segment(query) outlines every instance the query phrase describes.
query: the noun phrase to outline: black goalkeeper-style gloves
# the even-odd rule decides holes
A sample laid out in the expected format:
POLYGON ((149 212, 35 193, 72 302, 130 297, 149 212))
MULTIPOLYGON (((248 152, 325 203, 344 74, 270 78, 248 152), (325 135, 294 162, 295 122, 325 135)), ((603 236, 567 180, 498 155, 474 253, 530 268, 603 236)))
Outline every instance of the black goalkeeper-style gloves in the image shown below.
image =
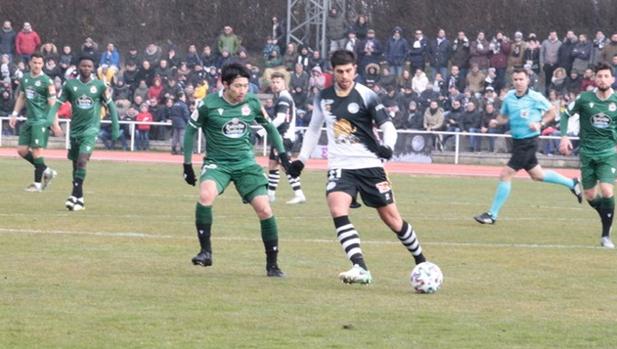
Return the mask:
POLYGON ((393 155, 393 151, 390 147, 382 145, 380 145, 377 150, 376 155, 380 158, 387 159, 385 160, 389 160, 391 159, 393 155))
POLYGON ((190 185, 195 186, 196 183, 196 179, 192 164, 185 164, 187 163, 183 164, 183 176, 186 183, 190 185))
POLYGON ((295 160, 289 164, 289 167, 287 171, 287 174, 294 178, 296 178, 300 176, 302 171, 304 167, 304 163, 303 162, 299 160, 295 160))

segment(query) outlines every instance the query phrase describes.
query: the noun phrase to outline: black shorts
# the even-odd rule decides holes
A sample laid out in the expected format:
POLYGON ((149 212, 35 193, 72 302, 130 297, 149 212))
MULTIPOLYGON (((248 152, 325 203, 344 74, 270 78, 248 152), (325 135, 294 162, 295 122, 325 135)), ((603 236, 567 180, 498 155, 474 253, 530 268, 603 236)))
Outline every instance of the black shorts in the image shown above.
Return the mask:
MULTIPOLYGON (((288 156, 291 156, 291 151, 293 147, 293 142, 289 139, 287 139, 283 138, 283 145, 288 156)), ((279 160, 278 153, 275 148, 276 147, 272 146, 270 151, 269 158, 271 160, 279 160)))
POLYGON ((357 169, 334 169, 328 170, 328 174, 326 190, 326 195, 333 192, 344 192, 355 198, 359 192, 362 200, 366 206, 376 208, 385 206, 394 202, 394 197, 391 186, 384 169, 380 167, 357 169))
POLYGON ((517 139, 513 139, 513 144, 511 157, 507 165, 509 167, 516 171, 523 169, 528 171, 538 165, 538 161, 536 155, 538 147, 538 137, 531 137, 533 138, 517 139))

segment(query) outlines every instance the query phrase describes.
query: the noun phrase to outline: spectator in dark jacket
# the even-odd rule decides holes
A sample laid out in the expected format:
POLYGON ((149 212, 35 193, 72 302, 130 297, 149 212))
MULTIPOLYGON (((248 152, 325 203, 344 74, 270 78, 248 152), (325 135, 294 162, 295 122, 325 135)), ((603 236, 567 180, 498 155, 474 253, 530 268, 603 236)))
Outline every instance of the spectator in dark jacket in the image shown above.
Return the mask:
POLYGON ((383 57, 383 47, 381 42, 375 36, 375 31, 372 29, 368 29, 366 39, 361 41, 359 46, 358 53, 358 61, 360 65, 359 71, 361 75, 365 70, 365 68, 368 64, 375 63, 379 64, 383 57))
POLYGON ((439 73, 445 78, 448 74, 448 67, 449 61, 451 54, 452 49, 451 45, 449 41, 446 37, 445 29, 439 29, 438 33, 436 38, 430 42, 430 63, 433 70, 432 77, 434 80, 435 73, 439 73))
POLYGON ((459 69, 462 77, 466 76, 469 67, 470 49, 470 42, 463 31, 459 32, 457 37, 454 41, 452 47, 452 65, 456 65, 459 69))
POLYGON ((13 62, 13 58, 15 47, 16 34, 12 27, 11 21, 5 21, 1 30, 0 31, 0 54, 8 54, 13 62))
POLYGON ((175 155, 178 154, 182 154, 183 149, 182 148, 186 126, 190 116, 189 110, 186 103, 186 97, 184 94, 180 94, 175 102, 171 108, 169 117, 170 117, 172 128, 172 132, 171 153, 175 155))
POLYGON ((415 72, 419 69, 423 71, 425 70, 426 60, 429 56, 430 52, 429 43, 427 39, 423 36, 423 32, 420 30, 415 30, 415 36, 410 46, 408 55, 411 66, 410 68, 411 72, 415 72))
POLYGON ((569 75, 569 73, 572 68, 574 58, 572 53, 577 42, 577 37, 573 31, 568 31, 564 40, 562 44, 559 48, 558 55, 558 66, 563 68, 566 70, 566 74, 569 75))
POLYGON ((579 76, 582 76, 584 72, 590 65, 591 55, 593 48, 593 44, 588 39, 586 34, 580 34, 578 38, 578 42, 574 46, 572 53, 573 61, 572 66, 572 70, 576 71, 579 76))
MULTIPOLYGON (((465 111, 461 116, 461 121, 462 127, 465 132, 474 133, 481 133, 482 116, 476 108, 476 106, 474 102, 470 100, 465 107, 465 111)), ((481 147, 481 143, 482 137, 476 136, 470 136, 469 143, 469 151, 474 152, 479 152, 481 147)))
POLYGON ((407 56, 409 51, 409 45, 406 39, 402 37, 402 29, 398 26, 393 29, 392 37, 388 40, 386 44, 386 48, 384 53, 386 60, 390 67, 393 75, 398 76, 402 74, 403 67, 407 56))

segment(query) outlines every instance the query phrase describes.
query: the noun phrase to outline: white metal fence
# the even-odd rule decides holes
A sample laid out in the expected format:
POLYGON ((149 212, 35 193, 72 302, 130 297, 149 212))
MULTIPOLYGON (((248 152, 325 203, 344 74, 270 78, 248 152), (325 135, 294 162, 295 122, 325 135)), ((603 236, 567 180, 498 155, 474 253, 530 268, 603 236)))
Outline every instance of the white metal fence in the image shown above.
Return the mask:
MULTIPOLYGON (((398 130, 399 136, 406 135, 433 135, 442 137, 450 134, 454 139, 454 164, 458 164, 460 159, 461 151, 461 145, 464 138, 472 136, 479 137, 489 137, 506 139, 512 137, 508 134, 479 133, 457 132, 435 131, 411 130, 398 130)), ((124 124, 129 126, 130 151, 135 151, 136 129, 138 124, 145 125, 160 126, 169 128, 173 127, 170 122, 148 122, 126 121, 119 121, 120 124, 124 124)), ((70 142, 70 119, 59 119, 59 122, 64 125, 63 129, 65 130, 64 138, 65 146, 68 149, 70 142)), ((4 121, 8 121, 10 117, 0 117, 0 147, 3 146, 4 121)), ((260 144, 263 157, 268 154, 267 137, 263 137, 260 144)), ((202 132, 198 132, 197 141, 197 149, 201 149, 204 141, 202 132)), ((540 139, 550 140, 548 139, 559 140, 561 137, 551 136, 541 136, 540 139)), ((298 132, 302 133, 307 127, 297 127, 298 132)), ((102 120, 101 123, 106 124, 111 124, 110 120, 102 120)), ((18 120, 23 121, 25 117, 19 117, 18 120)), ((572 137, 571 140, 578 140, 578 137, 572 137)), ((257 129, 261 126, 253 126, 253 129, 257 129)), ((321 130, 325 133, 325 128, 321 130)))

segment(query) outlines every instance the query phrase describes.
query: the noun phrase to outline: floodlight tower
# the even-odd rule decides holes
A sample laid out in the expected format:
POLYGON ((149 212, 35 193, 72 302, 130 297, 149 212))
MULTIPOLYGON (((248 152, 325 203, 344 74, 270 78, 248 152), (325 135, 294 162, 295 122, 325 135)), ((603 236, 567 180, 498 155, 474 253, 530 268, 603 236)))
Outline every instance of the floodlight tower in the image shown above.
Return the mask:
POLYGON ((336 7, 343 17, 346 15, 346 0, 287 0, 286 43, 295 42, 293 43, 308 45, 315 49, 319 49, 324 56, 327 51, 327 47, 326 31, 327 33, 326 21, 330 7, 336 7))

